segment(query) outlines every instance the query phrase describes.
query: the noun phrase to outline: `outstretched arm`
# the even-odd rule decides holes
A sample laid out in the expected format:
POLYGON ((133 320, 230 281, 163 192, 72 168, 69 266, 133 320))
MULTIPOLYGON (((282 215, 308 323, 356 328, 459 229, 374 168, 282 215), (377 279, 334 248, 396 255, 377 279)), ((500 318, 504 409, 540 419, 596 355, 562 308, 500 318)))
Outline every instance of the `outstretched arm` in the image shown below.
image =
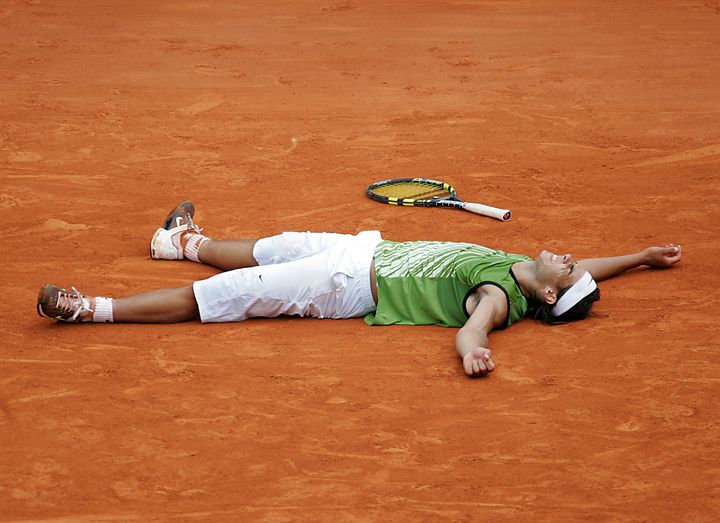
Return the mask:
POLYGON ((596 281, 600 281, 608 279, 618 275, 628 270, 645 265, 657 268, 669 268, 679 262, 682 256, 682 251, 680 245, 670 244, 663 247, 649 247, 640 252, 628 255, 604 258, 583 259, 578 262, 578 266, 589 271, 596 281))
POLYGON ((456 349, 463 362, 463 367, 468 376, 483 376, 495 369, 495 364, 492 358, 492 354, 488 346, 488 335, 491 330, 499 326, 504 322, 507 312, 507 303, 504 293, 494 285, 486 285, 476 291, 478 302, 476 307, 465 324, 458 332, 456 336, 456 349))

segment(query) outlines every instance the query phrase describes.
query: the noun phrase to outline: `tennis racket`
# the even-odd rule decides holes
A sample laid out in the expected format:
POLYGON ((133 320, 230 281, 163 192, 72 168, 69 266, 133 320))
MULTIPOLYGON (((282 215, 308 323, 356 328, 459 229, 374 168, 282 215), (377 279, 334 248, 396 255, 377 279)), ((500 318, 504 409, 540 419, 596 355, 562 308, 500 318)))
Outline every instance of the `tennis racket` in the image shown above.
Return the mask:
POLYGON ((367 195, 375 201, 392 205, 405 206, 432 207, 447 207, 458 208, 478 214, 504 221, 510 220, 511 214, 509 210, 476 203, 465 202, 458 198, 453 187, 444 182, 425 178, 397 178, 378 182, 368 186, 367 195))

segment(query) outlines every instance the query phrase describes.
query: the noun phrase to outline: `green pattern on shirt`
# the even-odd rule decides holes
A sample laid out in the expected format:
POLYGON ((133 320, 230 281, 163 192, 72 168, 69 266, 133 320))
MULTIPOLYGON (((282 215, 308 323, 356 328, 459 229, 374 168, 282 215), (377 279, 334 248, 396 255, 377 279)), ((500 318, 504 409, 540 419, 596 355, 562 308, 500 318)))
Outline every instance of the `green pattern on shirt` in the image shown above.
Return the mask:
POLYGON ((462 327, 468 318, 464 308, 464 301, 469 291, 481 283, 492 282, 504 290, 508 299, 508 319, 504 327, 522 319, 527 311, 528 305, 515 280, 510 274, 510 267, 518 262, 532 259, 526 256, 507 253, 468 243, 434 242, 423 241, 401 242, 383 241, 376 247, 374 257, 378 289, 378 304, 375 312, 366 315, 365 322, 372 325, 407 324, 413 325, 432 324, 451 327, 462 327))

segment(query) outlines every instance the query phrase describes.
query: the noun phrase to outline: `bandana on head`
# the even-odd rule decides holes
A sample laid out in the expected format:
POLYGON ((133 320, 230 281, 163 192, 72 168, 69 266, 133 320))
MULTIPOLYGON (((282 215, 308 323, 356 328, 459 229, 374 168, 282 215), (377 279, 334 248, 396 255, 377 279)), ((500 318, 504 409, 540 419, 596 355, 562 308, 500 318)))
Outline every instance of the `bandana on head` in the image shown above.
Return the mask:
POLYGON ((551 310, 551 314, 556 317, 560 316, 574 307, 580 301, 591 293, 597 288, 597 285, 588 271, 581 278, 564 293, 551 310))

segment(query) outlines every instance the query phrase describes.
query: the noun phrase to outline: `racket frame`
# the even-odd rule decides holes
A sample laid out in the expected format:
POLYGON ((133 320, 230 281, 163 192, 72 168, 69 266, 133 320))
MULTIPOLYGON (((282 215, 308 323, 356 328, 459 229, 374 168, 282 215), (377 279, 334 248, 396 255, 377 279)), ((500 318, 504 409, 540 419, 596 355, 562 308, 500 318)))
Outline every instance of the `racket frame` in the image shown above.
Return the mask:
POLYGON ((503 221, 510 220, 511 212, 506 209, 501 209, 491 206, 463 201, 457 195, 454 187, 445 182, 427 178, 397 178, 384 180, 371 184, 367 190, 367 195, 372 199, 381 203, 399 206, 434 207, 443 207, 458 208, 503 221), (449 195, 443 198, 437 197, 426 199, 400 198, 385 196, 375 193, 374 190, 382 187, 405 183, 419 183, 445 190, 449 195))

